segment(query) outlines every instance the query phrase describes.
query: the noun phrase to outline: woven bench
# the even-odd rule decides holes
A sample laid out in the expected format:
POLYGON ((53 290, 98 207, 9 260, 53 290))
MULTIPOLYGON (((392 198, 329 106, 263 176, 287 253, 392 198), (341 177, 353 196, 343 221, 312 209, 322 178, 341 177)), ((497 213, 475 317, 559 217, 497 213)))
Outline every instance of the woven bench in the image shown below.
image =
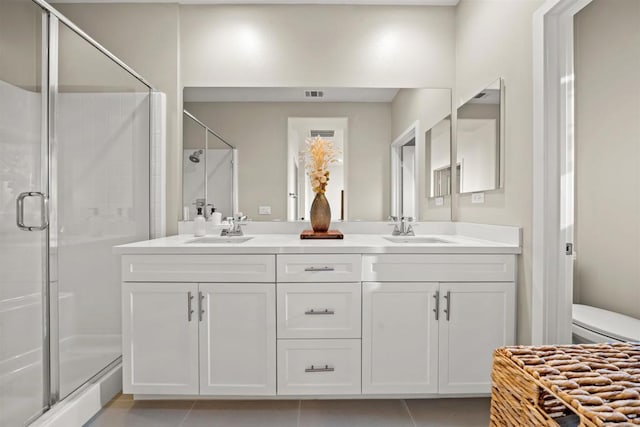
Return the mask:
POLYGON ((640 427, 640 343, 617 343, 613 344, 597 344, 527 347, 523 346, 498 348, 494 353, 490 426, 537 427, 541 426, 618 427, 640 427))

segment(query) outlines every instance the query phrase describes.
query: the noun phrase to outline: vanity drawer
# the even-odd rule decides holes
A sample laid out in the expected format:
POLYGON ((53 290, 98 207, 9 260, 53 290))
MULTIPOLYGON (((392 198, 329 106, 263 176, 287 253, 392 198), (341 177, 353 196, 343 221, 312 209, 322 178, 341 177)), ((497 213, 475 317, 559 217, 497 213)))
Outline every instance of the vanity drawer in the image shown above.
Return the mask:
POLYGON ((360 254, 322 254, 304 255, 277 255, 277 274, 278 282, 361 282, 361 263, 362 258, 360 254))
POLYGON ((278 283, 277 288, 277 330, 278 338, 361 338, 361 283, 278 283))
POLYGON ((278 395, 296 395, 361 394, 361 341, 357 339, 342 339, 340 340, 278 340, 277 348, 278 372, 278 395))
POLYGON ((123 255, 122 260, 122 281, 129 282, 222 282, 231 283, 235 282, 256 283, 264 282, 269 283, 275 282, 275 255, 123 255))
POLYGON ((413 281, 426 282, 444 281, 499 282, 512 282, 516 280, 516 267, 514 255, 487 254, 384 254, 380 255, 363 255, 363 281, 377 281, 408 282, 413 281))

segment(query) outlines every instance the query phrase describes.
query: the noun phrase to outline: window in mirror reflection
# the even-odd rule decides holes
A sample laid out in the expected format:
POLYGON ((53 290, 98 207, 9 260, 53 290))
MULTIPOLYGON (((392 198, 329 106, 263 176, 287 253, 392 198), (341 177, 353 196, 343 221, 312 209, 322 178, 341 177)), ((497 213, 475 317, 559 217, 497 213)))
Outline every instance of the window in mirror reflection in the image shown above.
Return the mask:
POLYGON ((344 117, 332 118, 313 118, 289 117, 288 122, 288 158, 287 162, 288 178, 288 221, 307 220, 315 194, 312 188, 305 164, 306 159, 307 141, 311 138, 320 137, 331 142, 338 153, 336 162, 329 166, 330 176, 325 195, 329 202, 332 220, 343 220, 345 216, 345 157, 346 141, 348 134, 348 119, 344 117))
POLYGON ((461 193, 477 192, 496 189, 500 187, 501 132, 501 97, 502 98, 500 78, 477 94, 457 110, 457 161, 459 169, 459 189, 461 193))

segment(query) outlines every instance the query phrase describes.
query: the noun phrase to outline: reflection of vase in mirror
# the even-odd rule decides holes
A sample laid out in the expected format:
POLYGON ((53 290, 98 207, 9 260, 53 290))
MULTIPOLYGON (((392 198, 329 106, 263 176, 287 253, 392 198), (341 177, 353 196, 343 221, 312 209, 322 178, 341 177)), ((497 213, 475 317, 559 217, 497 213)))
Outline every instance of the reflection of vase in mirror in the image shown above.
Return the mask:
POLYGON ((312 228, 314 232, 326 232, 329 228, 331 220, 331 212, 329 203, 324 194, 319 192, 316 195, 311 206, 310 213, 310 220, 312 228))

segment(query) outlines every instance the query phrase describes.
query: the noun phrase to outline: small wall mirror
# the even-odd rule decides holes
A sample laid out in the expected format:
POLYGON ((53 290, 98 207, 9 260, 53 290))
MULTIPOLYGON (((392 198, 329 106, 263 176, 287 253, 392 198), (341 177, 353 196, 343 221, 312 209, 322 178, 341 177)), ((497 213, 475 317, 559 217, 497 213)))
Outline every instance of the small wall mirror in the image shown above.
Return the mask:
POLYGON ((467 193, 494 190, 502 187, 503 178, 504 140, 503 136, 504 114, 504 89, 502 79, 498 79, 457 109, 456 137, 457 141, 457 160, 458 188, 460 193, 467 193))
MULTIPOLYGON (((426 176, 425 132, 451 114, 451 90, 426 88, 280 87, 186 87, 183 94, 184 108, 238 150, 239 162, 235 162, 237 209, 255 221, 277 221, 308 220, 309 206, 313 198, 308 187, 306 171, 300 161, 300 149, 306 149, 305 137, 318 134, 331 139, 339 148, 342 158, 332 166, 328 191, 333 221, 386 221, 394 211, 396 190, 392 178, 391 144, 415 123, 414 161, 408 161, 410 149, 405 149, 405 185, 403 191, 405 204, 417 220, 451 220, 451 209, 448 200, 437 206, 425 187, 426 176)), ((204 176, 188 158, 203 147, 188 141, 187 126, 191 126, 185 117, 185 144, 183 206, 192 206, 205 190, 185 186, 190 177, 204 176)), ((228 186, 223 179, 207 182, 207 193, 214 186, 228 186)), ((209 136, 210 143, 218 138, 209 136)))

